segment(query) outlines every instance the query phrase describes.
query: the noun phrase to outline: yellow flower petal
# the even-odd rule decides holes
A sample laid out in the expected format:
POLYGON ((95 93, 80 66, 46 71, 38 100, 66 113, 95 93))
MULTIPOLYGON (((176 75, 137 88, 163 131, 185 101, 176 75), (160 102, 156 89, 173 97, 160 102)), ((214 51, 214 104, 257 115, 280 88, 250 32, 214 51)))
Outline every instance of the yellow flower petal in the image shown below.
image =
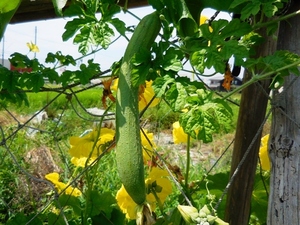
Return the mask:
MULTIPOLYGON (((164 170, 154 167, 149 174, 149 177, 145 180, 146 185, 152 185, 156 184, 159 188, 157 192, 156 193, 161 202, 162 204, 170 193, 171 194, 172 190, 172 186, 170 181, 167 177, 169 173, 165 170, 164 170)), ((122 186, 118 191, 116 197, 117 202, 120 208, 125 215, 126 213, 126 218, 131 219, 133 220, 137 218, 137 209, 138 205, 134 202, 125 189, 123 185, 122 186)), ((150 206, 152 211, 154 211, 156 206, 156 199, 152 193, 148 193, 146 197, 146 201, 150 206)))
POLYGON ((259 152, 260 161, 262 169, 267 171, 270 170, 270 161, 268 153, 268 146, 269 134, 265 135, 261 140, 261 146, 259 152))
POLYGON ((92 158, 96 158, 97 157, 102 153, 101 146, 113 140, 114 139, 115 131, 111 129, 107 128, 101 128, 101 132, 99 136, 98 137, 98 132, 99 131, 95 130, 87 134, 82 137, 70 137, 69 141, 71 146, 69 150, 69 154, 73 157, 80 158, 87 158, 91 156, 92 158), (92 155, 91 153, 92 150, 92 155))
POLYGON ((137 204, 134 202, 125 189, 123 185, 122 186, 118 191, 116 195, 116 199, 119 206, 123 213, 126 214, 126 218, 129 219, 133 220, 136 219, 136 210, 137 204))
MULTIPOLYGON (((154 90, 152 87, 152 85, 153 81, 146 81, 145 87, 140 91, 139 98, 139 110, 143 110, 149 103, 155 95, 154 90)), ((159 102, 160 101, 159 98, 155 98, 151 103, 149 106, 150 107, 155 107, 159 102)))
POLYGON ((38 46, 31 42, 29 43, 30 42, 26 43, 26 44, 31 52, 39 52, 39 50, 38 46))
MULTIPOLYGON (((153 167, 151 170, 151 172, 149 174, 148 179, 146 179, 146 186, 153 183, 154 182, 159 186, 159 190, 156 193, 162 204, 164 202, 168 196, 172 193, 172 186, 170 181, 167 177, 169 176, 169 173, 165 170, 163 170, 157 167, 153 167), (160 189, 161 187, 161 191, 160 189)), ((153 194, 151 192, 146 198, 150 205, 154 202, 156 202, 156 200, 153 194)))
POLYGON ((188 137, 188 136, 184 131, 182 127, 180 125, 178 121, 173 123, 173 128, 172 132, 173 136, 173 140, 175 144, 186 143, 187 143, 188 137))
POLYGON ((45 174, 45 178, 53 183, 59 194, 60 193, 63 191, 64 191, 64 193, 68 195, 72 195, 76 197, 81 195, 82 194, 80 190, 71 186, 67 186, 69 185, 59 181, 59 175, 60 174, 56 173, 45 174))
POLYGON ((205 24, 208 19, 208 17, 202 15, 201 14, 200 19, 199 23, 200 21, 200 25, 205 24))
MULTIPOLYGON (((80 158, 74 157, 71 158, 71 163, 77 167, 80 167, 85 168, 86 164, 86 162, 88 159, 87 157, 82 157, 80 158)), ((87 166, 91 164, 96 158, 92 157, 90 159, 89 157, 89 160, 87 164, 87 166)))
MULTIPOLYGON (((140 87, 139 96, 139 109, 140 111, 144 109, 155 95, 154 90, 152 87, 152 85, 153 81, 146 81, 145 85, 141 85, 140 87)), ((111 85, 111 90, 116 91, 117 91, 119 79, 115 79, 112 86, 111 85)), ((160 100, 159 98, 155 98, 151 103, 149 106, 150 107, 154 107, 158 104, 160 100)))

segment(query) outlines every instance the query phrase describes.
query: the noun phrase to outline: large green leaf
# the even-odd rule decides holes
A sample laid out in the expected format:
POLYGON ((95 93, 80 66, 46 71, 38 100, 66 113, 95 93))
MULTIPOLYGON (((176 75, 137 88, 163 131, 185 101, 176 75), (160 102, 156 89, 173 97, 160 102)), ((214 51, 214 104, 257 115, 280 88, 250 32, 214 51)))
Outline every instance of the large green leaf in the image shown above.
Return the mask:
POLYGON ((19 5, 21 1, 22 0, 1 0, 0 5, 0 14, 9 12, 15 10, 19 5))
POLYGON ((185 112, 180 115, 179 121, 185 132, 191 135, 195 139, 201 140, 205 143, 212 141, 213 134, 222 131, 222 130, 228 132, 231 127, 232 123, 232 111, 228 104, 224 100, 217 98, 213 98, 213 93, 207 91, 203 89, 199 89, 196 93, 197 93, 197 97, 194 96, 185 98, 187 102, 185 112))
POLYGON ((21 2, 21 0, 1 0, 0 5, 0 42, 4 34, 7 24, 8 24, 18 8, 21 2))

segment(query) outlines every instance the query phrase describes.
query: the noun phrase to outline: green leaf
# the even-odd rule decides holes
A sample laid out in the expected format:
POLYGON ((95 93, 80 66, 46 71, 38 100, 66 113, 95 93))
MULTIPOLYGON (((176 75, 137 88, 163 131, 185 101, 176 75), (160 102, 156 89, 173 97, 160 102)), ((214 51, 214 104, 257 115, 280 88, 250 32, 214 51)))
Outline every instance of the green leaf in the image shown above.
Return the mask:
MULTIPOLYGON (((222 131, 220 130, 229 131, 232 121, 232 113, 231 109, 226 102, 220 99, 216 99, 212 98, 212 92, 205 91, 204 89, 199 89, 201 90, 197 90, 198 97, 198 101, 189 102, 189 104, 186 104, 186 108, 188 111, 181 114, 179 120, 185 132, 191 135, 195 139, 201 140, 205 143, 211 142, 213 134, 222 131)), ((195 100, 195 98, 192 99, 195 100)))
POLYGON ((245 3, 251 1, 249 0, 235 0, 231 3, 230 7, 231 9, 236 8, 236 7, 241 5, 245 3))
POLYGON ((267 35, 270 36, 274 34, 278 29, 279 27, 279 23, 273 23, 267 26, 267 35))
POLYGON ((165 77, 159 77, 156 79, 154 81, 152 85, 153 88, 155 92, 157 97, 160 98, 161 98, 170 87, 171 84, 175 82, 175 79, 173 77, 167 76, 163 76, 165 77))
POLYGON ((113 209, 112 205, 116 203, 116 201, 115 199, 110 192, 103 193, 99 193, 99 191, 95 190, 93 190, 86 193, 91 196, 90 197, 89 199, 90 201, 86 203, 87 205, 87 210, 91 216, 99 215, 101 212, 104 213, 107 218, 111 218, 111 214, 113 210, 113 209))
POLYGON ((244 20, 250 17, 251 16, 257 15, 260 11, 261 9, 261 5, 259 0, 254 0, 250 2, 242 9, 241 14, 241 19, 244 20))
POLYGON ((59 208, 63 208, 67 206, 73 207, 72 208, 73 210, 76 215, 80 216, 82 212, 81 203, 78 197, 77 197, 70 195, 69 195, 64 194, 60 195, 58 200, 60 205, 56 207, 59 208))
MULTIPOLYGON (((124 224, 125 216, 121 211, 114 208, 112 208, 111 216, 109 217, 108 217, 103 213, 101 213, 93 217, 92 218, 93 224, 109 225, 116 224, 124 224)), ((129 225, 129 223, 127 224, 129 225)))
POLYGON ((102 48, 107 49, 109 46, 111 42, 111 38, 114 34, 113 30, 109 27, 108 23, 100 21, 95 27, 94 34, 93 34, 95 39, 96 45, 100 45, 102 48))
POLYGON ((63 225, 67 224, 66 223, 62 215, 62 214, 57 215, 57 214, 50 212, 47 214, 48 220, 48 224, 63 225))
POLYGON ((195 67, 200 73, 201 74, 203 74, 205 69, 205 63, 207 50, 206 49, 202 49, 202 50, 195 52, 190 56, 190 59, 191 65, 195 67))
POLYGON ((278 7, 271 2, 266 2, 268 3, 263 3, 262 8, 262 10, 267 17, 271 17, 275 15, 275 14, 278 10, 278 7))
POLYGON ((252 31, 252 29, 251 25, 247 22, 242 22, 238 19, 232 19, 221 31, 220 29, 220 33, 219 37, 223 39, 229 38, 232 37, 240 37, 245 35, 252 31))
POLYGON ((68 21, 64 27, 66 31, 63 33, 62 37, 63 41, 67 41, 68 40, 75 35, 76 32, 81 28, 87 24, 88 24, 94 21, 93 19, 87 18, 89 19, 76 18, 71 21, 68 21))
POLYGON ((84 55, 86 55, 89 50, 90 46, 90 44, 95 45, 95 40, 93 34, 93 27, 91 24, 90 26, 86 26, 81 28, 80 31, 80 33, 75 36, 74 41, 73 39, 74 44, 79 44, 79 48, 78 51, 84 55))
POLYGON ((165 96, 166 99, 169 103, 172 109, 177 112, 182 110, 183 109, 186 102, 186 98, 187 94, 185 88, 181 83, 177 82, 176 81, 166 93, 165 96))
POLYGON ((109 21, 116 29, 122 36, 125 36, 125 32, 127 31, 125 23, 117 18, 114 18, 109 21))
POLYGON ((23 213, 18 213, 16 214, 10 218, 6 224, 9 225, 13 225, 28 224, 28 222, 33 225, 43 225, 43 223, 40 219, 40 218, 34 215, 26 215, 23 213))
POLYGON ((149 5, 150 5, 155 9, 158 11, 162 10, 164 8, 164 4, 160 1, 154 0, 148 0, 149 5))
POLYGON ((181 70, 183 66, 181 62, 180 58, 184 57, 183 56, 181 51, 175 50, 175 48, 170 48, 165 52, 164 59, 162 64, 162 68, 166 71, 170 71, 171 70, 177 72, 181 70))
POLYGON ((0 3, 0 14, 6 13, 14 10, 18 7, 21 1, 22 0, 2 0, 0 3))
POLYGON ((65 6, 67 2, 67 0, 52 0, 53 5, 57 15, 62 16, 62 10, 65 6))
POLYGON ((36 92, 40 91, 40 89, 44 84, 44 79, 43 75, 39 72, 27 73, 28 72, 24 73, 23 73, 21 77, 19 82, 22 87, 26 87, 28 90, 32 90, 32 91, 36 92))
MULTIPOLYGON (((172 12, 169 14, 171 17, 171 21, 170 22, 174 23, 177 28, 178 34, 179 36, 183 38, 187 36, 192 36, 197 32, 198 26, 198 22, 196 22, 190 12, 185 0, 175 0, 171 1, 167 0, 164 0, 163 3, 167 9, 166 11, 172 12)), ((200 13, 200 9, 199 7, 199 11, 200 13)))
POLYGON ((131 58, 130 63, 132 64, 131 77, 131 81, 134 87, 135 86, 136 87, 142 84, 144 84, 145 81, 150 68, 151 62, 151 54, 148 50, 141 48, 140 51, 131 58))
POLYGON ((251 214, 255 215, 259 220, 260 224, 264 224, 266 223, 268 204, 268 198, 267 191, 269 191, 269 187, 270 179, 269 174, 260 175, 258 172, 255 177, 255 181, 252 194, 251 207, 251 214))

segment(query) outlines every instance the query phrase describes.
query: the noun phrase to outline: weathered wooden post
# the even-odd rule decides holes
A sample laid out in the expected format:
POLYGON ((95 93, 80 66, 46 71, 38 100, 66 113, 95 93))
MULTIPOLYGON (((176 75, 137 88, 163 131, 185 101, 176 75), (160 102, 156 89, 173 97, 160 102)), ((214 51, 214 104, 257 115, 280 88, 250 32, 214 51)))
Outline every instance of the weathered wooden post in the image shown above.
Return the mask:
MULTIPOLYGON (((292 74, 285 78, 283 89, 275 93, 273 103, 274 107, 270 138, 269 143, 269 154, 272 162, 270 186, 270 191, 268 213, 268 225, 289 225, 300 224, 300 137, 300 79, 292 74)), ((296 16, 286 21, 281 22, 278 40, 278 50, 288 50, 294 53, 300 54, 300 16, 296 16)), ((300 9, 300 1, 294 0, 291 9, 295 11, 300 9)))
MULTIPOLYGON (((242 91, 240 107, 236 131, 234 147, 232 156, 231 169, 231 176, 232 176, 250 146, 251 148, 244 163, 241 166, 228 191, 226 205, 225 220, 231 224, 229 225, 248 225, 250 212, 251 200, 258 157, 258 153, 260 146, 260 142, 261 130, 259 130, 265 118, 268 100, 270 80, 263 80, 258 83, 255 83, 246 88, 242 91), (260 137, 253 141, 254 137, 260 137), (260 135, 256 133, 260 131, 260 135)), ((266 28, 258 30, 260 35, 265 38, 265 42, 256 49, 256 57, 265 56, 273 54, 276 49, 276 41, 274 37, 268 37, 266 28)), ((250 80, 252 75, 245 71, 243 82, 250 80)), ((256 70, 258 74, 260 71, 256 70)))

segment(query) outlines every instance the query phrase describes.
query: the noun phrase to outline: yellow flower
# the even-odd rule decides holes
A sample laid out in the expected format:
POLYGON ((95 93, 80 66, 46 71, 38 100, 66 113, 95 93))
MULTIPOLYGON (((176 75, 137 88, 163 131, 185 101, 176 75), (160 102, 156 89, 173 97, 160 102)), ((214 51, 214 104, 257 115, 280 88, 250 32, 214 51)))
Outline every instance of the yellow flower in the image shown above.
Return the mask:
POLYGON ((259 155, 262 169, 265 170, 270 170, 270 161, 268 153, 268 146, 269 134, 268 134, 263 137, 262 136, 261 142, 261 146, 259 151, 259 155))
POLYGON ((179 121, 177 121, 173 123, 173 128, 172 132, 173 136, 173 140, 175 144, 186 143, 187 143, 188 137, 188 136, 184 131, 182 127, 180 125, 179 121))
MULTIPOLYGON (((152 87, 152 81, 146 81, 146 84, 140 86, 139 97, 139 110, 143 110, 148 104, 155 95, 154 90, 152 87)), ((150 107, 155 107, 159 102, 159 98, 155 98, 151 103, 149 106, 150 107)))
MULTIPOLYGON (((152 87, 152 81, 146 81, 145 85, 140 85, 139 92, 139 109, 140 111, 144 109, 146 106, 151 100, 155 95, 154 90, 152 87)), ((118 85, 118 80, 120 79, 115 79, 112 86, 111 85, 111 90, 117 91, 118 85)), ((160 101, 159 98, 155 98, 151 103, 149 106, 150 107, 155 107, 159 102, 160 101)))
MULTIPOLYGON (((166 177, 168 176, 168 172, 164 170, 154 167, 151 171, 148 178, 147 178, 145 182, 148 187, 152 190, 154 189, 157 196, 160 200, 161 204, 163 204, 168 195, 171 194, 172 190, 172 186, 170 180, 166 177)), ((126 213, 126 218, 129 219, 133 220, 137 218, 137 208, 138 206, 132 199, 128 194, 123 185, 122 186, 118 191, 116 197, 117 202, 120 208, 125 215, 126 213)), ((149 192, 146 197, 146 201, 150 206, 152 211, 154 211, 156 206, 156 199, 153 194, 154 193, 149 192)))
POLYGON ((136 219, 136 210, 137 204, 134 202, 125 189, 123 185, 122 186, 118 191, 116 197, 117 202, 120 208, 125 215, 126 213, 126 218, 129 219, 133 220, 136 219))
MULTIPOLYGON (((163 170, 157 167, 153 167, 150 172, 148 177, 145 182, 146 183, 146 187, 150 188, 155 191, 155 192, 161 203, 162 204, 164 203, 166 199, 172 192, 172 186, 170 181, 167 177, 169 176, 169 173, 165 170, 163 170)), ((151 191, 147 196, 146 198, 148 203, 150 204, 151 208, 155 208, 156 199, 153 193, 151 191)))
POLYGON ((68 195, 72 195, 76 197, 80 196, 82 194, 80 190, 69 185, 59 181, 59 174, 55 172, 53 173, 47 174, 46 173, 45 178, 53 183, 55 187, 58 191, 58 193, 62 193, 60 192, 64 191, 64 193, 68 195))
POLYGON ((39 52, 39 50, 38 46, 31 42, 29 43, 29 42, 25 44, 29 47, 30 52, 39 52))
POLYGON ((208 17, 202 15, 201 14, 200 19, 199 23, 200 21, 200 25, 205 24, 208 19, 208 17))
POLYGON ((82 137, 73 137, 75 136, 70 137, 70 143, 71 147, 69 150, 69 154, 73 157, 77 158, 78 159, 73 159, 74 163, 82 164, 77 161, 82 158, 81 162, 85 160, 86 161, 89 156, 91 160, 93 160, 97 158, 102 152, 101 146, 113 140, 114 139, 115 131, 111 129, 107 128, 101 128, 101 132, 98 138, 98 132, 99 131, 95 130, 87 134, 82 137))
POLYGON ((87 166, 91 164, 95 159, 96 161, 96 158, 94 157, 90 157, 89 159, 86 157, 82 157, 78 158, 76 157, 72 157, 71 159, 71 163, 77 167, 81 167, 84 168, 87 164, 87 166), (88 159, 88 163, 87 161, 88 159))

